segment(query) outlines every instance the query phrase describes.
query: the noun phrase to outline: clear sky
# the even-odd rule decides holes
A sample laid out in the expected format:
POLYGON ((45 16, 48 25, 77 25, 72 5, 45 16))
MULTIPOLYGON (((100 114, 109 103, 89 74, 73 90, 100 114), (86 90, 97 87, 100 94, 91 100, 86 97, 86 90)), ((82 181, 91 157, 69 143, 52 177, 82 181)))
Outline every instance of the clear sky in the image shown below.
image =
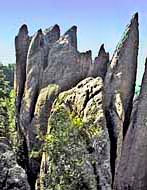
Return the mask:
POLYGON ((78 49, 81 51, 85 51, 91 49, 93 53, 93 57, 96 56, 100 46, 103 42, 107 51, 109 51, 111 56, 117 44, 121 37, 126 25, 128 24, 131 17, 135 12, 139 13, 140 40, 139 57, 139 64, 138 75, 139 81, 144 68, 144 61, 147 54, 147 0, 1 0, 0 5, 0 61, 4 63, 15 63, 14 38, 18 31, 19 27, 24 23, 28 25, 30 35, 40 28, 44 29, 50 26, 55 24, 59 24, 61 29, 61 33, 63 33, 69 28, 73 25, 78 25, 78 49))

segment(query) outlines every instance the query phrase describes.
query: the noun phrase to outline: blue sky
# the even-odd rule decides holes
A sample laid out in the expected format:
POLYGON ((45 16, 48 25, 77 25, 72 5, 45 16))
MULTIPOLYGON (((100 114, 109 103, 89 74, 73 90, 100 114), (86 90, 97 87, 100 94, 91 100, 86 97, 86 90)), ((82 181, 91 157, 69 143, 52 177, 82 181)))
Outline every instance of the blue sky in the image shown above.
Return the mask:
POLYGON ((100 45, 104 42, 106 50, 110 52, 111 56, 115 48, 121 37, 126 25, 128 24, 131 17, 135 12, 139 12, 140 43, 139 54, 139 59, 138 78, 140 82, 144 67, 144 61, 147 54, 147 5, 146 0, 26 0, 22 1, 18 0, 4 0, 0 2, 1 9, 0 14, 0 61, 4 63, 10 63, 15 62, 14 38, 17 33, 20 26, 25 23, 28 25, 30 35, 40 28, 44 29, 50 26, 55 24, 59 24, 61 29, 61 33, 63 33, 69 28, 73 25, 78 25, 78 49, 81 51, 85 51, 91 49, 93 53, 93 57, 96 56, 100 45))

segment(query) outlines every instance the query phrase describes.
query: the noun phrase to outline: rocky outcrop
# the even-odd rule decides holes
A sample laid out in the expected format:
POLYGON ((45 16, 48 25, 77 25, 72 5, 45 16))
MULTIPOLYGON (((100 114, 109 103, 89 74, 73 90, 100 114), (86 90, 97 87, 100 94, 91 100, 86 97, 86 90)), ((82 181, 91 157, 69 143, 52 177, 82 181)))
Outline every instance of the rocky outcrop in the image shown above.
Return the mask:
POLYGON ((14 153, 11 149, 9 143, 7 139, 3 137, 0 137, 0 189, 3 190, 9 190, 7 189, 16 190, 30 190, 30 187, 27 180, 27 176, 24 170, 17 164, 16 157, 14 153))
POLYGON ((146 159, 147 155, 147 121, 146 123, 147 113, 146 111, 147 103, 147 59, 146 61, 145 70, 142 83, 141 91, 139 97, 135 102, 128 131, 126 136, 124 142, 121 158, 116 175, 115 180, 115 188, 113 189, 121 190, 126 189, 126 190, 130 189, 131 190, 138 189, 143 190, 147 189, 147 163, 146 159))
MULTIPOLYGON (((16 92, 21 85, 21 95, 17 95, 17 99, 19 99, 19 103, 17 106, 18 114, 16 114, 18 124, 20 133, 20 147, 25 146, 24 148, 27 155, 23 156, 27 158, 27 162, 25 167, 28 172, 30 176, 36 176, 38 172, 41 156, 40 152, 42 151, 41 147, 44 140, 44 135, 46 134, 47 128, 48 119, 50 115, 50 111, 52 107, 53 102, 60 92, 70 89, 76 85, 82 80, 88 76, 92 76, 97 77, 102 71, 99 72, 100 68, 97 66, 93 68, 92 60, 91 51, 80 53, 77 49, 77 28, 78 27, 74 26, 67 31, 64 35, 60 37, 60 30, 58 24, 44 31, 40 29, 33 37, 29 38, 26 24, 20 28, 20 34, 16 38, 16 55, 17 59, 16 76, 16 92), (22 48, 23 52, 18 50, 22 48), (23 79, 21 82, 21 74, 23 79), (34 168, 34 162, 36 166, 34 170, 34 168), (26 48, 26 41, 28 42, 26 48), (20 45, 22 40, 22 46, 20 45), (36 171, 36 174, 33 172, 36 171), (22 74, 22 70, 24 74, 22 74)), ((103 76, 103 78, 106 71, 106 63, 109 59, 102 45, 98 58, 98 64, 102 66, 104 63, 105 70, 103 76)), ((20 148, 22 152, 23 148, 20 148)), ((21 153, 18 154, 21 156, 21 153)))
POLYGON ((99 189, 99 187, 103 190, 110 190, 111 188, 110 156, 110 144, 109 137, 106 125, 106 121, 103 108, 103 83, 101 78, 87 78, 81 82, 74 88, 68 91, 61 93, 54 103, 49 120, 48 131, 46 138, 46 142, 45 147, 46 153, 43 154, 43 157, 41 169, 41 189, 57 189, 61 184, 63 189, 80 189, 95 190, 99 189))
POLYGON ((130 24, 125 31, 122 39, 118 45, 113 56, 105 78, 105 99, 106 109, 107 127, 108 127, 111 140, 111 161, 113 176, 116 169, 117 171, 117 165, 115 165, 115 159, 119 160, 121 155, 121 151, 123 139, 123 136, 125 136, 128 126, 131 112, 132 108, 135 86, 137 67, 138 45, 139 41, 138 22, 138 14, 136 13, 133 17, 130 24))
MULTIPOLYGON (((20 150, 19 154, 22 159, 14 159, 13 166, 18 165, 20 171, 19 175, 24 172, 23 178, 24 190, 27 186, 26 175, 23 169, 26 171, 31 189, 42 190, 50 189, 87 190, 109 190, 113 189, 120 190, 144 190, 147 188, 146 145, 146 104, 147 62, 140 95, 133 103, 137 68, 137 61, 139 40, 138 21, 138 14, 136 13, 133 17, 114 53, 111 61, 109 63, 109 55, 105 50, 103 45, 101 46, 97 57, 92 62, 92 53, 90 50, 82 53, 78 51, 77 44, 77 26, 71 27, 64 35, 60 36, 60 27, 56 25, 44 31, 40 29, 33 37, 29 37, 26 24, 22 26, 16 39, 16 83, 15 87, 16 93, 16 120, 20 135, 20 150)), ((0 165, 4 162, 8 164, 7 160, 1 160, 0 165)), ((7 181, 2 179, 3 188, 7 181)))

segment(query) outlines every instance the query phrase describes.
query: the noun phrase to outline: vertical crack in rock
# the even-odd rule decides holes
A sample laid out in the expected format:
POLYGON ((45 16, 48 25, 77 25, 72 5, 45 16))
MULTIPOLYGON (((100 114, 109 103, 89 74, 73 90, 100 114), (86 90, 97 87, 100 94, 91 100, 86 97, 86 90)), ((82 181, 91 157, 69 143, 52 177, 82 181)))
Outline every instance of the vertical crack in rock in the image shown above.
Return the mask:
POLYGON ((113 154, 111 159, 113 178, 117 169, 117 164, 120 160, 123 138, 127 130, 130 118, 135 88, 137 66, 138 46, 139 42, 138 19, 138 12, 133 17, 131 21, 124 34, 122 39, 118 45, 113 56, 105 78, 105 102, 106 110, 107 124, 109 131, 111 142, 111 154, 113 154), (114 155, 116 155, 116 163, 115 160, 114 155))
POLYGON ((132 114, 130 123, 128 131, 124 141, 121 159, 119 163, 118 169, 115 177, 115 181, 114 188, 118 190, 124 189, 124 187, 128 190, 128 189, 132 190, 137 189, 145 190, 147 187, 147 163, 146 159, 147 155, 147 148, 146 150, 147 144, 147 111, 146 113, 147 102, 147 58, 146 60, 145 69, 141 87, 141 91, 138 99, 135 101, 132 114))

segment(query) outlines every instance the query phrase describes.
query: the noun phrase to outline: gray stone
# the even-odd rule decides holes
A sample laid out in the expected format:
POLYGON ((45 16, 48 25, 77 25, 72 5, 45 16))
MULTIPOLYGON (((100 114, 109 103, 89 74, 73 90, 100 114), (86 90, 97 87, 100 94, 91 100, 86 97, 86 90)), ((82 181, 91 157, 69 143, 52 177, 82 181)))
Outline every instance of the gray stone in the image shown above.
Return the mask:
POLYGON ((15 41, 16 59, 16 69, 15 78, 15 82, 14 86, 16 94, 16 111, 17 113, 15 114, 19 115, 21 103, 22 97, 24 92, 24 88, 26 79, 26 66, 27 54, 30 42, 30 37, 28 35, 28 29, 26 25, 22 25, 17 36, 16 35, 15 41))
POLYGON ((147 188, 147 159, 146 161, 147 153, 147 114, 146 110, 147 104, 147 59, 146 61, 145 70, 141 87, 141 91, 138 99, 135 101, 130 123, 128 131, 124 141, 121 157, 118 168, 115 178, 115 182, 114 189, 121 190, 125 189, 128 190, 132 190, 136 189, 141 190, 146 190, 147 188))
POLYGON ((100 77, 104 80, 107 70, 107 69, 109 65, 109 53, 106 53, 104 48, 104 44, 102 44, 99 51, 98 56, 95 58, 94 63, 92 63, 90 68, 88 76, 97 77, 99 76, 100 77))
POLYGON ((121 155, 121 151, 123 139, 123 136, 125 136, 129 123, 132 107, 135 88, 136 75, 137 69, 138 44, 139 42, 138 19, 138 14, 136 13, 133 17, 130 23, 127 27, 124 34, 122 39, 118 45, 113 56, 105 78, 105 101, 106 113, 107 123, 111 140, 111 152, 112 158, 111 156, 112 170, 114 176, 114 170, 117 170, 117 163, 115 166, 115 159, 119 160, 121 155))
POLYGON ((27 180, 27 176, 25 172, 17 163, 15 155, 11 149, 7 140, 3 138, 0 138, 0 189, 2 190, 6 190, 10 189, 13 190, 30 190, 30 187, 27 180))

